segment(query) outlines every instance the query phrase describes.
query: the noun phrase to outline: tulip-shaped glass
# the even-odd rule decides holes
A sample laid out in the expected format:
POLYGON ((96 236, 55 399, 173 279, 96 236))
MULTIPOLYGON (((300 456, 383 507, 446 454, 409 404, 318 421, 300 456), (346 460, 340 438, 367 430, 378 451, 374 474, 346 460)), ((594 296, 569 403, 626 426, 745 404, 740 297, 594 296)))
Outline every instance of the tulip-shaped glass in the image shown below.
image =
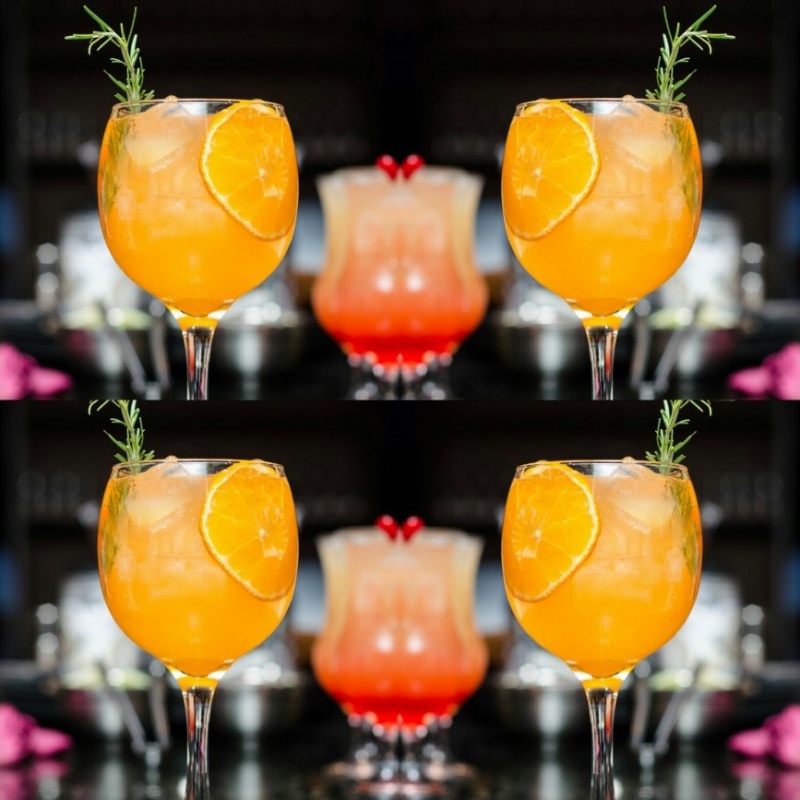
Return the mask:
POLYGON ((312 289, 313 310, 322 327, 340 344, 354 368, 354 380, 359 371, 370 373, 379 397, 422 396, 426 376, 434 376, 442 393, 452 355, 483 318, 488 300, 488 289, 476 266, 474 254, 474 226, 482 184, 481 178, 460 169, 424 166, 405 178, 401 174, 393 178, 377 167, 347 168, 321 177, 318 182, 326 229, 326 253, 323 269, 312 289))
POLYGON ((376 760, 373 779, 380 792, 393 791, 411 792, 425 784, 424 767, 416 750, 428 724, 442 717, 451 717, 482 682, 487 666, 487 648, 476 627, 474 615, 475 580, 483 542, 461 532, 427 527, 406 541, 399 537, 393 540, 377 528, 342 530, 317 540, 325 579, 326 613, 323 628, 311 654, 316 679, 348 715, 355 714, 367 721, 384 748, 376 760))

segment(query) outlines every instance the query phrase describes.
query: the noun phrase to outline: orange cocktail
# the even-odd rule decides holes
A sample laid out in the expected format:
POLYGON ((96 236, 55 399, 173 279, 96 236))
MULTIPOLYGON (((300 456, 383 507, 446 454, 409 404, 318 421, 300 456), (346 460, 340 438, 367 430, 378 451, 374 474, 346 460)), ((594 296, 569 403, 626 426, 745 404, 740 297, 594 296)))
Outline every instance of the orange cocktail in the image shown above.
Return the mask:
POLYGON ((190 779, 202 780, 207 770, 205 742, 210 706, 216 684, 233 661, 261 643, 274 631, 288 610, 295 584, 298 556, 297 529, 291 492, 281 466, 258 461, 165 460, 115 465, 106 488, 99 521, 98 560, 102 590, 110 612, 123 631, 138 645, 163 662, 181 685, 187 710, 190 779))
MULTIPOLYGON (((582 681, 589 699, 593 722, 612 719, 617 690, 635 665, 667 642, 684 623, 694 603, 699 586, 702 551, 700 515, 693 487, 685 467, 626 459, 621 461, 543 462, 518 467, 508 495, 503 528, 502 549, 503 574, 510 606, 522 627, 537 643, 565 661, 582 681)), ((606 723, 595 737, 595 772, 610 768, 610 726, 606 723)))
POLYGON ((401 173, 393 178, 377 167, 344 169, 324 176, 317 181, 326 223, 326 254, 323 269, 312 290, 313 309, 321 325, 341 346, 346 354, 373 367, 391 383, 403 371, 408 377, 428 363, 449 359, 463 341, 479 324, 485 313, 488 289, 476 266, 473 249, 474 225, 482 184, 481 178, 459 169, 423 166, 405 179, 401 173))
POLYGON ((536 280, 568 302, 585 324, 596 360, 595 397, 610 397, 614 334, 635 302, 662 285, 682 265, 695 239, 701 211, 702 179, 698 141, 685 104, 625 98, 615 99, 571 100, 542 100, 518 105, 507 136, 502 181, 503 209, 509 241, 519 261, 536 280))
MULTIPOLYGON (((103 139, 98 172, 99 211, 106 242, 117 263, 134 282, 164 302, 177 319, 189 344, 195 338, 205 339, 227 309, 236 300, 267 278, 277 267, 289 247, 294 228, 298 197, 297 165, 291 131, 283 109, 279 105, 257 101, 169 99, 114 105, 103 139)), ((191 397, 193 369, 202 369, 208 353, 201 351, 200 358, 189 358, 191 397)), ((206 384, 196 390, 202 396, 206 384)))

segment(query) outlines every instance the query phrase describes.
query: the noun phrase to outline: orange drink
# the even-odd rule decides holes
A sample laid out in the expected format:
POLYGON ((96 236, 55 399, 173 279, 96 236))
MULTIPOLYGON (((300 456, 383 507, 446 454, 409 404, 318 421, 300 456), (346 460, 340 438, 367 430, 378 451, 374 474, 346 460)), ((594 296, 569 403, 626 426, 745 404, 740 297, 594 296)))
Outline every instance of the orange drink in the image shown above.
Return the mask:
POLYGON ((112 615, 127 635, 177 674, 202 678, 225 670, 235 659, 264 641, 282 621, 291 600, 297 558, 296 529, 289 485, 276 469, 267 466, 252 479, 252 497, 270 502, 270 506, 251 511, 243 505, 230 511, 252 526, 254 564, 243 569, 262 570, 255 585, 221 558, 200 528, 214 475, 207 472, 204 462, 153 462, 138 473, 118 466, 107 486, 100 525, 99 554, 103 592, 112 615), (260 513, 273 522, 269 547, 257 545, 258 529, 253 527, 260 513))
POLYGON ((99 523, 98 560, 102 590, 109 610, 121 629, 137 644, 163 662, 178 681, 183 693, 189 731, 189 774, 192 779, 204 780, 207 773, 206 741, 208 717, 215 687, 232 662, 264 641, 280 623, 289 607, 296 580, 298 553, 296 522, 291 492, 281 466, 260 461, 169 460, 115 465, 105 490, 99 523))
MULTIPOLYGON (((166 99, 114 105, 103 139, 98 170, 98 193, 101 222, 107 244, 118 265, 135 283, 164 302, 177 319, 190 345, 204 331, 212 331, 228 306, 272 274, 287 251, 294 229, 298 198, 297 166, 291 130, 281 106, 260 101, 166 99)), ((191 386, 193 368, 202 369, 208 353, 201 353, 202 358, 189 360, 191 386)))
POLYGON ((700 515, 693 487, 685 467, 625 459, 621 461, 541 462, 518 467, 508 495, 502 537, 502 568, 509 603, 521 626, 537 643, 565 661, 583 682, 589 702, 595 736, 595 773, 610 766, 613 713, 620 684, 638 662, 665 644, 684 623, 695 601, 700 581, 702 546, 700 515))
POLYGON ((546 542, 532 548, 530 520, 547 494, 536 497, 547 477, 538 475, 536 465, 519 470, 509 494, 503 537, 503 558, 509 602, 523 629, 543 647, 563 659, 572 668, 597 680, 622 675, 673 637, 688 616, 699 586, 701 547, 699 510, 690 482, 679 473, 660 474, 646 464, 622 462, 604 474, 597 470, 585 480, 597 511, 598 534, 583 562, 563 581, 554 586, 564 573, 559 560, 555 575, 550 575, 546 542), (527 575, 536 571, 536 583, 527 575))
POLYGON ((610 398, 614 338, 619 325, 637 301, 663 284, 682 265, 694 242, 700 220, 702 183, 698 141, 685 104, 625 98, 615 99, 571 100, 540 100, 519 105, 508 131, 502 177, 503 210, 509 241, 519 261, 537 281, 567 301, 583 321, 589 335, 595 369, 595 397, 610 398))

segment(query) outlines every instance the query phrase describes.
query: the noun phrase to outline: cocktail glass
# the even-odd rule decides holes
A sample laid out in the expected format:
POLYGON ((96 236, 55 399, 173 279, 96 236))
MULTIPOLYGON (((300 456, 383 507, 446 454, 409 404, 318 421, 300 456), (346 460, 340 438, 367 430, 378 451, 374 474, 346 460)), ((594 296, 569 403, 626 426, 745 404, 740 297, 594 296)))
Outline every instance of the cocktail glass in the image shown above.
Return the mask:
POLYGON ((118 265, 136 284, 162 301, 177 319, 185 345, 187 365, 187 397, 206 400, 208 367, 213 334, 220 319, 233 302, 265 280, 280 263, 290 244, 295 224, 298 196, 297 166, 292 134, 282 106, 256 101, 166 99, 113 105, 103 140, 98 169, 98 193, 101 224, 107 244, 118 265))
POLYGON ((101 587, 111 615, 131 640, 164 663, 182 690, 186 712, 188 736, 187 800, 206 798, 208 791, 207 735, 212 700, 217 683, 235 660, 260 644, 278 627, 290 604, 297 572, 297 527, 291 491, 281 466, 260 461, 184 460, 172 459, 115 465, 107 484, 99 519, 98 558, 101 587))
MULTIPOLYGON (((326 254, 323 268, 312 289, 312 304, 319 323, 341 346, 353 367, 354 381, 368 369, 379 387, 378 397, 424 396, 425 377, 437 373, 439 394, 445 394, 447 368, 461 341, 477 327, 486 312, 488 289, 476 266, 473 245, 475 220, 482 184, 482 178, 459 169, 423 166, 405 179, 401 175, 393 179, 378 167, 346 168, 321 177, 317 182, 326 226, 326 254)), ((430 395, 438 395, 434 385, 430 395)))
POLYGON ((688 109, 684 104, 628 98, 617 99, 539 100, 518 105, 507 136, 502 175, 503 208, 508 237, 516 257, 536 280, 567 302, 582 321, 587 334, 592 366, 594 399, 612 399, 614 354, 618 328, 637 301, 663 284, 683 264, 695 238, 700 220, 702 183, 699 147, 688 109), (586 169, 593 147, 600 168, 586 186, 578 172, 586 169), (563 123, 571 113, 574 123, 563 123))
POLYGON ((482 542, 459 531, 426 528, 405 542, 401 537, 393 540, 378 528, 344 529, 317 540, 325 579, 326 611, 324 625, 311 653, 314 672, 319 682, 349 716, 354 714, 369 723, 381 746, 374 763, 372 783, 377 792, 400 791, 411 793, 425 785, 424 765, 417 750, 429 721, 452 716, 481 683, 487 667, 487 647, 476 628, 474 616, 474 589, 482 542))
POLYGON ((696 496, 686 467, 625 459, 621 461, 564 461, 543 472, 543 462, 518 467, 508 495, 503 526, 502 559, 506 591, 513 612, 525 632, 541 646, 563 660, 581 681, 588 697, 593 739, 592 798, 613 798, 613 725, 618 689, 636 664, 666 643, 684 623, 694 603, 699 586, 702 551, 701 524, 696 496), (569 512, 559 507, 574 483, 584 487, 577 495, 591 495, 599 524, 597 536, 590 549, 577 556, 583 534, 574 505, 569 512))

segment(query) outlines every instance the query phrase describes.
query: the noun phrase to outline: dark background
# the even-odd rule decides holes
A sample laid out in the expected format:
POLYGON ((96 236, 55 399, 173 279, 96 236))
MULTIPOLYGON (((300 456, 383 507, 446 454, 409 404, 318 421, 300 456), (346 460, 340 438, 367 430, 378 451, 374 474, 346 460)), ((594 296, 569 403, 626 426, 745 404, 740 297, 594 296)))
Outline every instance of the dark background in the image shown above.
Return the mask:
MULTIPOLYGON (((420 153, 431 162, 460 165, 485 175, 487 199, 499 197, 498 152, 516 103, 541 96, 640 95, 652 87, 663 25, 661 0, 365 0, 258 2, 250 0, 141 0, 137 24, 149 85, 157 94, 259 96, 283 103, 304 155, 300 188, 305 199, 315 197, 314 177, 338 166, 370 162, 381 153, 420 153)), ((312 535, 342 525, 367 523, 380 513, 421 514, 430 524, 459 526, 486 536, 489 558, 497 554, 497 515, 516 464, 536 458, 621 456, 650 449, 658 408, 647 404, 472 402, 444 404, 270 403, 194 406, 170 402, 146 407, 147 427, 155 449, 184 456, 255 455, 284 462, 304 516, 304 556, 313 557, 312 535)), ((84 43, 64 42, 65 35, 93 27, 77 0, 0 0, 0 298, 32 298, 35 276, 32 252, 39 243, 55 241, 64 215, 95 204, 93 175, 78 160, 78 147, 100 137, 115 90, 104 74, 109 50, 88 57, 84 43)), ((708 27, 736 35, 736 42, 718 42, 712 55, 689 51, 698 72, 687 85, 688 101, 701 140, 718 144, 723 160, 707 177, 705 205, 732 211, 741 221, 743 240, 765 244, 768 297, 798 296, 798 219, 800 67, 800 4, 795 0, 722 0, 708 27)), ((15 565, 14 578, 3 572, 6 604, 0 608, 0 654, 29 655, 34 605, 55 598, 60 578, 93 562, 92 546, 75 518, 79 504, 99 497, 113 458, 99 420, 86 417, 85 402, 0 406, 0 540, 15 565)), ((798 655, 798 612, 787 586, 797 545, 798 406, 790 403, 720 403, 691 449, 689 463, 702 500, 720 506, 724 518, 709 547, 708 563, 739 578, 746 601, 766 606, 771 657, 798 655)), ((687 25, 708 8, 708 0, 672 0, 669 19, 687 25)), ((98 0, 91 7, 115 26, 130 20, 132 4, 98 0)))
MULTIPOLYGON (((301 557, 315 560, 314 536, 343 526, 368 524, 386 512, 401 520, 416 513, 430 525, 457 527, 485 537, 485 558, 498 561, 501 510, 516 466, 537 459, 642 457, 653 448, 659 403, 538 402, 226 403, 191 404, 161 401, 142 404, 147 444, 158 456, 263 458, 284 464, 301 518, 301 557)), ((686 432, 699 431, 687 449, 687 462, 707 519, 722 518, 718 527, 706 523, 705 567, 732 575, 740 584, 744 602, 761 604, 767 611, 768 654, 772 659, 800 655, 798 587, 797 494, 800 441, 800 404, 716 402, 711 418, 689 409, 686 432)), ((100 501, 115 451, 102 432, 109 429, 107 410, 88 417, 84 402, 0 404, 2 491, 0 544, 13 561, 19 586, 0 611, 0 653, 30 656, 33 612, 37 604, 56 601, 60 581, 70 573, 95 567, 94 531, 84 531, 76 516, 83 503, 100 501)))
MULTIPOLYGON (((346 164, 367 163, 384 151, 400 159, 416 151, 432 162, 462 165, 486 175, 486 198, 498 197, 497 155, 516 103, 541 96, 641 95, 655 84, 654 72, 664 26, 661 0, 336 0, 294 0, 284 3, 243 0, 163 0, 140 3, 138 28, 148 84, 158 95, 260 97, 283 102, 303 153, 302 193, 313 197, 315 174, 346 164)), ((0 12, 0 106, 2 113, 0 188, 5 197, 0 248, 3 296, 30 298, 35 280, 30 254, 37 244, 54 240, 63 215, 95 203, 93 179, 76 159, 79 144, 100 137, 115 90, 104 74, 110 49, 88 57, 84 43, 63 41, 65 35, 94 27, 77 0, 3 0, 0 12)), ((712 56, 688 48, 697 73, 687 86, 687 99, 701 139, 721 145, 722 163, 707 178, 706 207, 725 207, 741 219, 744 241, 757 241, 768 247, 767 292, 770 297, 794 296, 798 290, 798 169, 799 29, 797 0, 722 0, 707 27, 736 35, 736 42, 717 42, 712 56)), ((668 5, 670 21, 688 25, 710 6, 709 0, 673 0, 668 5)), ((130 20, 133 4, 116 0, 94 0, 92 8, 115 27, 130 20)))

